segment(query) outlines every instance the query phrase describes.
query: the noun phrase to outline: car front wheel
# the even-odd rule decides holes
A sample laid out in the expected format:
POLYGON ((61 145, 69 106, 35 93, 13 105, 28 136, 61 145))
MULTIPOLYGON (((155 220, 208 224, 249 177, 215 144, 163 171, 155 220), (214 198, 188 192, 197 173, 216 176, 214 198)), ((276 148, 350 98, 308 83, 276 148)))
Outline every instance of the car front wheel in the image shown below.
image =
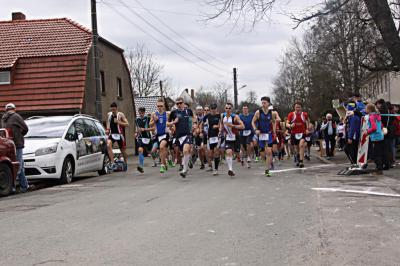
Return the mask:
POLYGON ((10 194, 12 189, 13 183, 13 178, 12 173, 10 168, 7 164, 3 163, 0 163, 0 196, 6 196, 10 194))
POLYGON ((100 175, 104 175, 109 174, 110 170, 109 169, 109 158, 107 154, 104 155, 104 156, 102 168, 101 170, 98 170, 98 174, 100 175))
POLYGON ((73 178, 74 172, 73 166, 71 158, 67 157, 68 158, 65 158, 62 169, 62 171, 60 179, 60 183, 63 184, 67 184, 71 183, 73 178))

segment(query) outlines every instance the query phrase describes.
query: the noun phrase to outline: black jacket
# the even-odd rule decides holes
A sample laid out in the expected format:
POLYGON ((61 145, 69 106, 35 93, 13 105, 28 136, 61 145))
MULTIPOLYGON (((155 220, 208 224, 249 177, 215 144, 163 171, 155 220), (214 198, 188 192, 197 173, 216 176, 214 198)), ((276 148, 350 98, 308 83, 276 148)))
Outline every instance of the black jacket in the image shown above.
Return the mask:
POLYGON ((4 128, 9 128, 12 130, 13 138, 16 148, 21 149, 19 148, 24 148, 24 137, 27 133, 28 131, 28 127, 22 117, 18 114, 14 112, 6 112, 3 116, 1 120, 1 127, 4 128))

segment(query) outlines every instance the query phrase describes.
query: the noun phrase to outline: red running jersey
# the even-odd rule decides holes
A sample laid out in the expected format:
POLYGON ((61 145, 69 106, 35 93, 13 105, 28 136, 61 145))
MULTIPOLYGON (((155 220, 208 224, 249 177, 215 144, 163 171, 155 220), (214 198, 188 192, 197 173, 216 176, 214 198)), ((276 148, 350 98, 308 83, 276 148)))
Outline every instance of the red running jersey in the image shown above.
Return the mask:
POLYGON ((308 119, 308 114, 305 112, 298 113, 292 112, 288 115, 288 120, 291 124, 295 124, 295 127, 291 129, 291 134, 296 134, 301 133, 305 134, 306 132, 306 122, 308 119))

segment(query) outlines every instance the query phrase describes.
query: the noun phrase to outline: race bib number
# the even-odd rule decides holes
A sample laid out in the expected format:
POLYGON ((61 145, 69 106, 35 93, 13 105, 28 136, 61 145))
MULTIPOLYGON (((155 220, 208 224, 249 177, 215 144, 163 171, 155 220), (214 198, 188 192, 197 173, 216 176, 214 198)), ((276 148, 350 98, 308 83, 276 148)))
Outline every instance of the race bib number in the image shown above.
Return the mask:
POLYGON ((218 137, 211 137, 209 140, 210 144, 213 144, 218 143, 218 137))
POLYGON ((290 140, 291 137, 290 136, 286 136, 285 138, 286 140, 290 140))
POLYGON ((158 136, 158 141, 160 142, 165 139, 166 139, 166 134, 165 134, 161 136, 158 136))
POLYGON ((251 134, 251 130, 244 130, 243 132, 243 136, 249 136, 251 134))
POLYGON ((112 139, 116 140, 120 140, 121 139, 121 135, 119 134, 112 134, 111 137, 112 135, 112 139))
POLYGON ((185 136, 181 137, 178 139, 180 144, 182 145, 186 139, 187 137, 188 136, 185 136))
POLYGON ((269 134, 266 134, 264 133, 259 135, 259 140, 262 141, 269 141, 269 134))
POLYGON ((306 137, 305 140, 309 142, 310 140, 311 142, 311 138, 310 137, 306 137))
POLYGON ((236 140, 236 136, 233 134, 229 134, 226 136, 226 140, 229 141, 235 141, 236 140))
POLYGON ((144 144, 149 144, 150 143, 150 139, 148 138, 142 138, 143 145, 144 144))
POLYGON ((297 133, 296 135, 295 133, 295 138, 298 140, 302 139, 303 135, 303 133, 297 133))

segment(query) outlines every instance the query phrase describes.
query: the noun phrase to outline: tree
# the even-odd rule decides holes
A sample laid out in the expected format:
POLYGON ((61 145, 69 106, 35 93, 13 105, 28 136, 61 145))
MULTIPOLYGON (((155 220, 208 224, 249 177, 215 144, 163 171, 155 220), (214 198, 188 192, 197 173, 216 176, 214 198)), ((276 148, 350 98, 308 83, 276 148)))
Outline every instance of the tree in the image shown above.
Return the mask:
POLYGON ((144 45, 140 45, 138 44, 135 49, 130 49, 126 57, 127 62, 132 82, 132 86, 134 91, 141 97, 146 96, 156 95, 160 95, 160 92, 158 82, 160 78, 163 68, 163 66, 158 63, 154 60, 153 56, 150 51, 148 51, 144 45))
POLYGON ((218 111, 223 113, 226 102, 231 102, 231 95, 230 91, 232 90, 232 86, 223 82, 219 82, 208 88, 202 86, 198 91, 195 96, 195 100, 196 104, 203 106, 209 105, 213 103, 217 103, 218 111))
MULTIPOLYGON (((400 4, 398 0, 356 0, 359 5, 364 4, 370 16, 362 21, 366 23, 373 21, 375 26, 378 30, 382 38, 382 41, 391 58, 390 62, 379 62, 374 66, 365 66, 371 70, 389 70, 400 71, 400 44, 399 27, 396 27, 395 21, 399 22, 399 8, 400 4)), ((228 19, 234 20, 236 26, 241 19, 244 21, 251 21, 252 27, 269 16, 275 5, 279 2, 288 5, 288 0, 203 0, 209 5, 215 8, 216 12, 208 17, 211 19, 215 19, 224 15, 228 15, 228 19)), ((300 17, 292 15, 292 19, 299 24, 319 17, 329 15, 337 12, 341 10, 348 4, 355 1, 351 0, 336 0, 334 1, 328 1, 326 5, 320 10, 311 13, 307 11, 300 17)))

